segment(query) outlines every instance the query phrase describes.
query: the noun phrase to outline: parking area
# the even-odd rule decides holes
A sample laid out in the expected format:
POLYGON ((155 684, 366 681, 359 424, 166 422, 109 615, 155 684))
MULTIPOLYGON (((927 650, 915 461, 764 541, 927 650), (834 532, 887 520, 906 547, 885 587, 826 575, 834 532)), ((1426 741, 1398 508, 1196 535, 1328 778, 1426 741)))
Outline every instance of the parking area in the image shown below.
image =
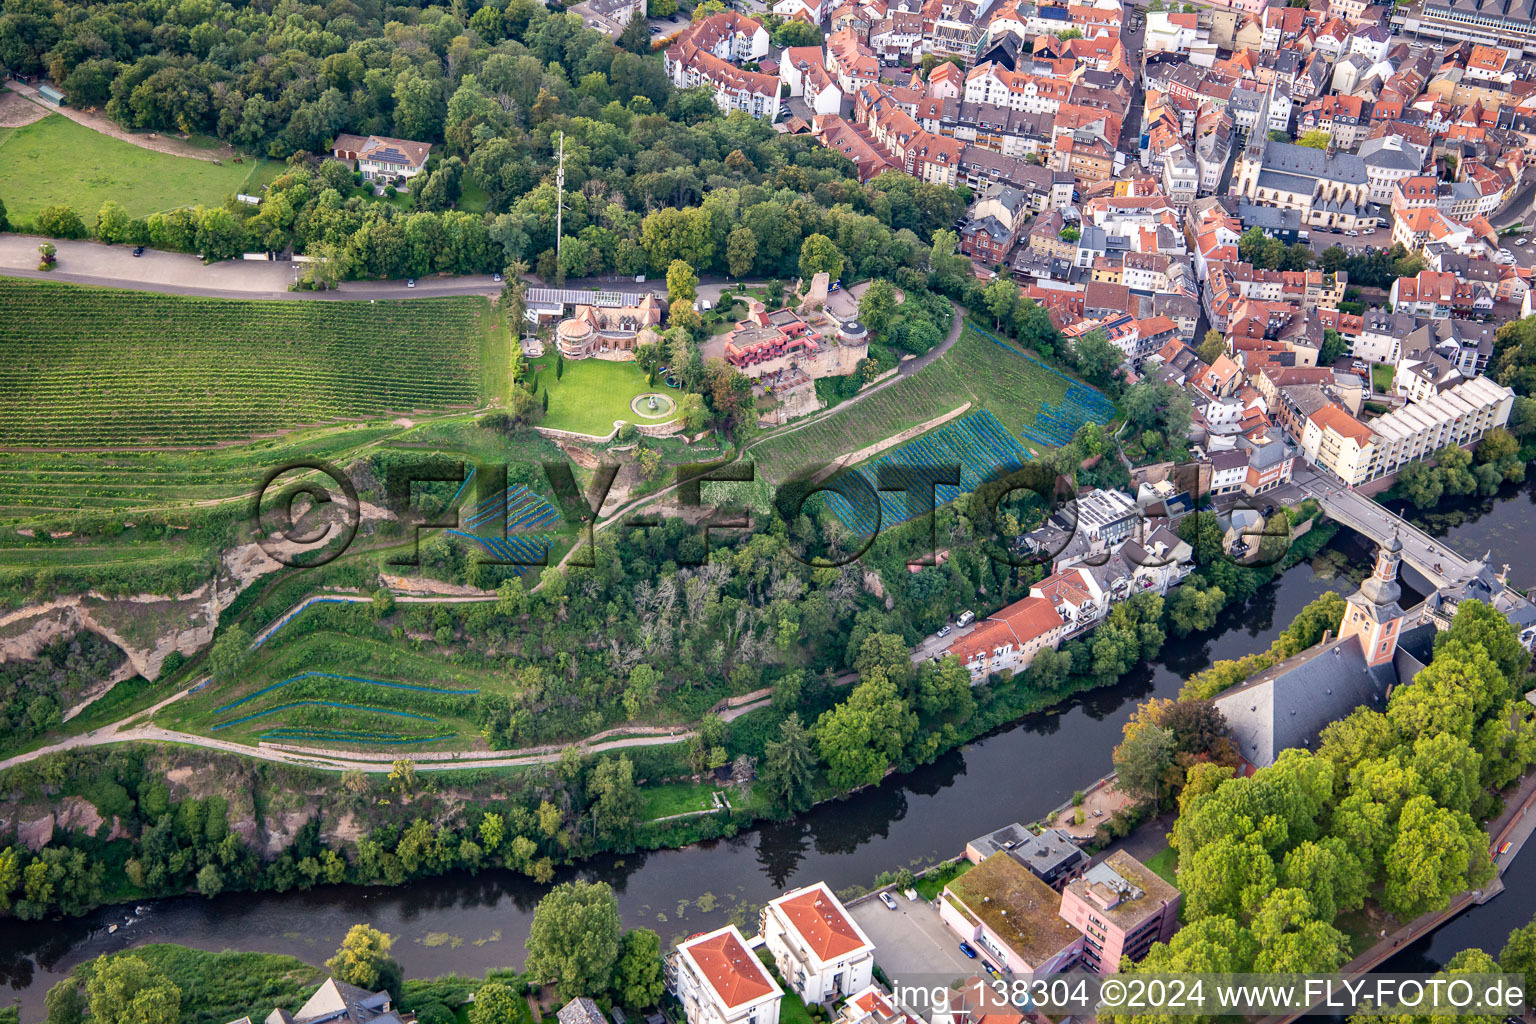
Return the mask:
MULTIPOLYGON (((936 908, 924 900, 909 901, 897 893, 898 910, 892 911, 877 899, 865 900, 850 908, 850 913, 876 946, 876 961, 893 983, 927 987, 947 986, 983 972, 979 961, 967 958, 958 948, 959 938, 943 922, 936 908)), ((925 1012, 929 1007, 911 1006, 913 1010, 925 1012)))

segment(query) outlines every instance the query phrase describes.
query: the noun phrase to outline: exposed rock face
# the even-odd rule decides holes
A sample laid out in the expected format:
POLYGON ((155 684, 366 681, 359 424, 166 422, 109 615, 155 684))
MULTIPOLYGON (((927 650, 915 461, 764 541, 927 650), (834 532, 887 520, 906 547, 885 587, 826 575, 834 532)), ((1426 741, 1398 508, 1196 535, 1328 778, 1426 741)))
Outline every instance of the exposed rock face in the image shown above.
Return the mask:
POLYGON ((95 633, 121 649, 129 659, 119 671, 86 694, 85 699, 67 712, 66 720, 109 691, 114 684, 137 674, 151 680, 158 678, 166 658, 174 651, 188 656, 210 644, 220 615, 251 582, 282 567, 255 544, 244 544, 226 551, 221 576, 189 593, 173 596, 146 594, 117 599, 95 592, 70 596, 0 615, 0 661, 35 659, 48 644, 61 637, 72 637, 83 630, 95 633))
POLYGON ((95 806, 80 796, 70 796, 60 801, 55 816, 55 825, 58 829, 73 830, 94 837, 106 821, 95 806))
POLYGON ((49 813, 41 818, 19 822, 17 828, 17 840, 34 854, 45 846, 52 838, 55 826, 55 814, 49 813))
POLYGON ((306 808, 283 813, 279 816, 267 816, 265 822, 263 846, 265 856, 269 858, 275 857, 292 844, 299 830, 313 818, 316 812, 312 809, 306 808))

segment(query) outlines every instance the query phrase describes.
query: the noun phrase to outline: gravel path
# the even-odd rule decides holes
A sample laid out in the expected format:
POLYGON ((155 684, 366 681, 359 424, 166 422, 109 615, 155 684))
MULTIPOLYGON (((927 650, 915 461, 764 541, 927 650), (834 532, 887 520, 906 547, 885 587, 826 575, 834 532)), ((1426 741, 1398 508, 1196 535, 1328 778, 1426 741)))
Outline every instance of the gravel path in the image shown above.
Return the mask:
POLYGON ((35 120, 49 113, 58 113, 88 128, 147 150, 211 162, 231 159, 237 155, 233 147, 224 144, 212 149, 199 148, 174 136, 168 136, 155 133, 144 134, 127 131, 102 114, 93 110, 83 110, 68 106, 56 107, 38 98, 35 86, 13 81, 6 84, 8 88, 28 100, 41 112, 35 120))

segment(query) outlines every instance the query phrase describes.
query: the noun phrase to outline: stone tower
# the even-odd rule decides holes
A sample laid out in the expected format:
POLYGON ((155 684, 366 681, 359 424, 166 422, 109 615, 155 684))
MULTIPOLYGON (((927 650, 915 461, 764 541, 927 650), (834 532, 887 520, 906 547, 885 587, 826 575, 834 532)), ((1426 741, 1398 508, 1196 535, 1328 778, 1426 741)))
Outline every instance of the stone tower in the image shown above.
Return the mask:
POLYGON ((1395 530, 1393 534, 1380 548, 1373 573, 1349 599, 1340 630, 1341 637, 1358 636, 1366 663, 1373 666, 1391 661, 1397 644, 1404 613, 1398 602, 1402 590, 1397 579, 1403 544, 1395 530))

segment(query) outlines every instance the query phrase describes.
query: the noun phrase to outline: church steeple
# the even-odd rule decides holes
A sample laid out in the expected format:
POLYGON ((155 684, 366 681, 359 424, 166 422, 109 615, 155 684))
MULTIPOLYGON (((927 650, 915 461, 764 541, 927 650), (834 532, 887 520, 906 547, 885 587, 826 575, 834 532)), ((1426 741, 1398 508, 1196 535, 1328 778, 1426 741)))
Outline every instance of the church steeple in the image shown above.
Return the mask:
POLYGON ((1263 166, 1266 146, 1268 139, 1268 123, 1271 92, 1266 92, 1258 108, 1253 126, 1248 132, 1244 149, 1235 168, 1233 192, 1252 200, 1256 198, 1257 181, 1263 166))
POLYGON ((1379 549, 1375 568, 1372 575, 1361 584, 1360 593, 1379 606, 1396 603, 1401 595, 1401 588, 1397 580, 1403 545, 1396 529, 1393 535, 1379 549))
POLYGON ((1393 535, 1380 545, 1373 573, 1349 599, 1340 630, 1341 637, 1357 636, 1367 664, 1373 666, 1391 661, 1396 647, 1404 613, 1398 602, 1402 591, 1397 579, 1403 545, 1395 529, 1393 535))

